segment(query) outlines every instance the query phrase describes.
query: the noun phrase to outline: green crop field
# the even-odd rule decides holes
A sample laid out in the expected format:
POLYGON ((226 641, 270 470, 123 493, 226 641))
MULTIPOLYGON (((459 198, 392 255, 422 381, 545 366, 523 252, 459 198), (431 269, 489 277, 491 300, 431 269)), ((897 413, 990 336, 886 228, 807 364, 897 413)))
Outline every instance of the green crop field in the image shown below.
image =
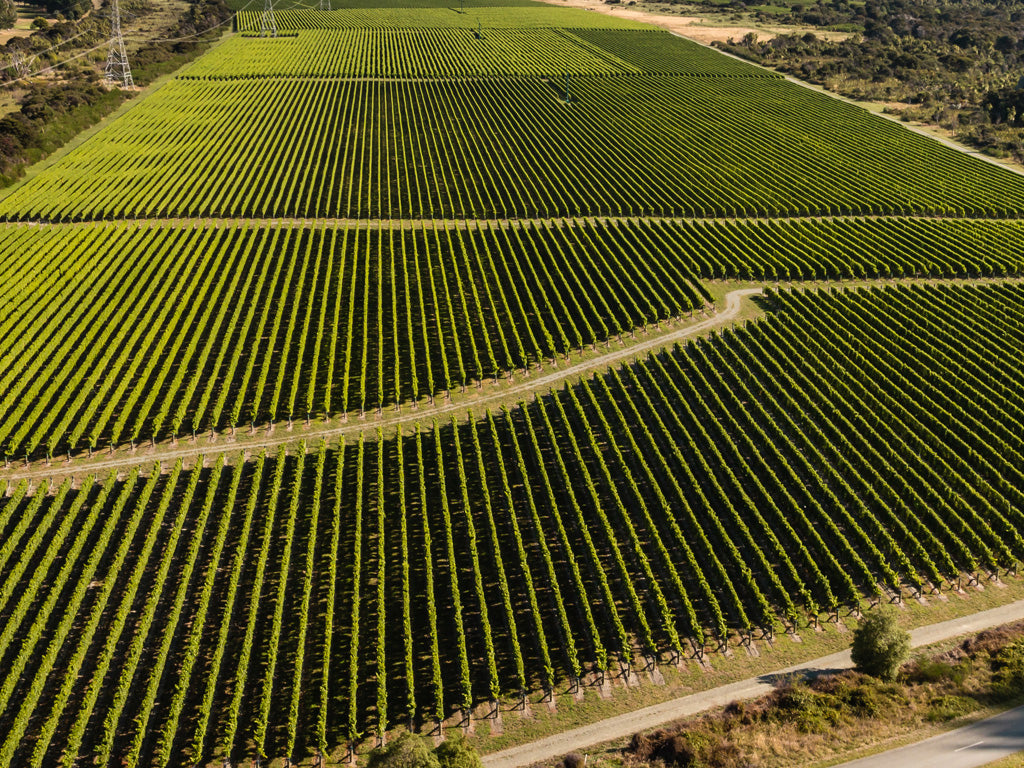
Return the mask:
POLYGON ((771 76, 736 60, 708 53, 703 47, 662 32, 651 31, 534 29, 510 28, 490 29, 481 40, 471 30, 446 28, 403 30, 355 28, 340 30, 305 30, 293 36, 280 38, 235 36, 188 68, 183 78, 232 80, 242 78, 288 77, 403 78, 500 77, 551 77, 656 73, 701 76, 771 76))
MULTIPOLYGON (((55 221, 184 217, 499 218, 529 216, 646 215, 713 217, 828 215, 932 215, 1017 217, 1024 209, 1024 179, 907 131, 883 119, 778 78, 677 76, 555 77, 439 77, 442 60, 423 51, 407 56, 364 33, 353 54, 364 44, 379 51, 366 63, 352 65, 360 77, 251 77, 244 80, 177 79, 154 93, 68 156, 0 199, 0 216, 10 220, 55 221), (408 77, 412 70, 432 72, 430 77, 408 77)), ((223 57, 225 73, 250 73, 265 59, 267 40, 240 41, 265 53, 233 58, 231 43, 195 65, 200 76, 223 57)), ((702 49, 691 61, 710 60, 704 75, 734 68, 713 63, 721 56, 702 49)), ((288 56, 289 66, 318 71, 313 56, 288 56)), ((306 45, 301 37, 275 39, 286 53, 306 45)), ((391 37, 391 44, 424 44, 431 36, 391 37)), ((545 48, 540 37, 530 58, 545 48)), ((465 73, 465 59, 453 69, 465 73)))
MULTIPOLYGON (((540 4, 528 4, 528 8, 518 4, 475 7, 468 3, 464 11, 451 2, 445 4, 380 6, 376 3, 330 11, 312 10, 307 2, 303 8, 282 10, 276 16, 280 30, 301 30, 365 28, 408 29, 452 28, 467 30, 505 28, 542 29, 540 28, 651 29, 648 25, 624 19, 614 19, 601 14, 585 13, 569 8, 558 8, 540 4)), ((237 15, 237 26, 240 32, 258 32, 260 28, 260 8, 254 4, 237 15)))
MULTIPOLYGON (((330 0, 327 4, 331 10, 345 10, 407 13, 413 9, 424 10, 428 9, 440 12, 461 12, 474 13, 482 9, 503 9, 524 8, 544 14, 550 12, 553 8, 535 0, 460 0, 456 2, 449 0, 330 0)), ((307 11, 319 8, 319 1, 305 0, 282 0, 273 4, 277 10, 292 10, 307 11)), ((259 12, 263 5, 255 0, 231 0, 225 4, 230 8, 240 14, 247 12, 259 12)))
POLYGON ((107 446, 294 420, 364 412, 417 401, 541 363, 703 307, 709 298, 699 281, 710 278, 804 279, 923 276, 997 276, 1024 272, 1024 222, 871 218, 865 221, 705 222, 584 221, 496 226, 417 226, 406 228, 227 226, 137 228, 121 224, 9 229, 0 245, 0 263, 7 263, 0 299, 10 310, 0 325, 0 450, 9 458, 88 452, 107 446))
POLYGON ((0 644, 11 660, 0 684, 0 705, 7 714, 0 756, 5 765, 124 759, 130 764, 181 764, 262 754, 343 754, 345 744, 400 722, 432 724, 473 703, 661 656, 709 651, 730 635, 771 632, 868 597, 947 586, 967 573, 1008 567, 1024 557, 1024 510, 1022 363, 1024 292, 1018 283, 978 288, 909 288, 772 294, 775 311, 763 320, 461 424, 438 423, 391 439, 370 433, 225 464, 222 456, 195 467, 152 467, 28 494, 22 481, 0 505, 4 598, 12 605, 0 644))
POLYGON ((403 726, 443 735, 501 702, 600 684, 629 671, 699 655, 727 668, 726 650, 803 629, 880 600, 897 601, 1013 576, 1024 555, 1024 178, 879 117, 662 31, 606 14, 532 4, 334 1, 330 11, 286 3, 275 14, 280 37, 261 37, 260 4, 236 2, 235 31, 101 128, 0 195, 0 766, 333 765, 403 726))

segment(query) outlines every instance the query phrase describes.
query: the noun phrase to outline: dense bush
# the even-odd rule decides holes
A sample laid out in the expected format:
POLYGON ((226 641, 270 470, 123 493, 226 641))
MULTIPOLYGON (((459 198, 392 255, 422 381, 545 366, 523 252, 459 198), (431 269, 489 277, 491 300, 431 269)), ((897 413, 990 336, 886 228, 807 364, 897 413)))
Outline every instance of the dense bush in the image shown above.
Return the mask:
POLYGON ((993 668, 994 672, 993 689, 996 695, 1007 698, 1015 698, 1021 696, 1024 691, 1024 640, 1020 640, 1004 648, 996 654, 993 660, 993 668))
POLYGON ((955 133, 960 139, 1000 156, 1011 154, 1024 159, 1024 124, 1021 107, 1020 81, 1024 66, 1024 4, 1016 0, 892 0, 883 3, 872 0, 860 6, 837 0, 793 8, 791 15, 772 18, 798 25, 860 32, 844 40, 816 34, 784 35, 765 41, 752 34, 724 46, 727 50, 854 98, 886 102, 906 118, 939 125, 955 133))
POLYGON ((755 700, 730 704, 723 710, 648 733, 635 735, 626 753, 632 760, 630 764, 661 763, 665 766, 735 768, 757 764, 757 749, 793 751, 795 738, 821 745, 821 738, 837 739, 847 724, 852 738, 863 739, 870 720, 882 728, 945 722, 961 718, 987 705, 1017 701, 1024 693, 1024 622, 981 632, 940 655, 920 658, 904 666, 897 682, 887 682, 853 671, 806 680, 785 679, 774 692, 755 700))
POLYGON ((890 606, 881 606, 867 615, 855 633, 851 651, 852 659, 858 671, 885 680, 894 680, 903 664, 909 657, 911 644, 909 633, 898 625, 898 619, 895 609, 890 606))

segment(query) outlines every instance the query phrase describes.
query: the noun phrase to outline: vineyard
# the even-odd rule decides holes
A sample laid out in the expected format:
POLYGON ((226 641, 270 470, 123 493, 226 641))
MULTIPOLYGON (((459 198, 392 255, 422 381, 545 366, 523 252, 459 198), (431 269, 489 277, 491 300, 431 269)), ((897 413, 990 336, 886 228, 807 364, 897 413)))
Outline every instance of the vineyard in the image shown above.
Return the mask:
POLYGON ((1019 222, 906 219, 836 220, 768 222, 592 221, 396 228, 272 226, 135 227, 121 224, 9 229, 0 243, 0 262, 5 264, 0 300, 14 309, 0 323, 0 449, 8 459, 89 453, 99 448, 295 420, 365 413, 400 404, 419 403, 486 379, 499 379, 703 308, 711 300, 699 280, 713 278, 796 279, 913 276, 973 277, 1018 274, 1024 269, 1024 224, 1019 222))
MULTIPOLYGON (((0 217, 47 222, 177 217, 486 218, 655 215, 717 218, 828 215, 936 215, 970 217, 1017 217, 1024 208, 1024 179, 950 149, 861 110, 775 77, 614 76, 610 77, 327 78, 267 77, 227 80, 178 78, 160 88, 67 156, 0 199, 0 217)), ((402 55, 388 54, 365 66, 380 73, 384 63, 401 69, 402 55)), ((225 71, 251 71, 244 58, 225 67, 225 71)), ((429 67, 429 56, 414 67, 429 67)))
POLYGON ((0 686, 0 763, 33 765, 96 759, 133 765, 343 752, 346 744, 409 720, 428 726, 485 700, 672 656, 708 652, 729 636, 778 631, 868 597, 925 591, 1012 566, 1024 556, 1024 405, 1020 393, 1024 288, 1008 282, 980 288, 915 287, 771 294, 774 310, 765 319, 470 421, 408 430, 398 438, 370 431, 341 445, 323 443, 225 462, 223 455, 194 467, 175 466, 30 488, 17 482, 0 505, 4 678, 0 686))
MULTIPOLYGON (((468 3, 465 11, 461 11, 448 1, 441 3, 431 0, 393 4, 362 1, 343 8, 341 1, 331 4, 337 10, 325 11, 311 9, 308 3, 296 4, 296 8, 288 9, 286 2, 276 16, 279 29, 287 31, 323 29, 379 28, 384 29, 445 29, 452 28, 469 30, 502 28, 555 29, 652 29, 648 25, 624 19, 614 19, 603 15, 582 13, 574 9, 553 7, 542 3, 521 2, 490 4, 468 3)), ((243 33, 260 32, 260 10, 251 5, 237 14, 237 29, 243 33)))
POLYGON ((490 31, 480 40, 472 31, 447 28, 405 30, 352 28, 339 31, 311 30, 284 38, 233 37, 186 70, 181 79, 233 80, 243 78, 285 77, 290 78, 433 78, 601 76, 651 74, 706 76, 775 77, 736 60, 719 56, 698 45, 663 32, 643 31, 499 28, 490 31))
POLYGON ((284 2, 275 15, 280 37, 262 37, 259 6, 236 0, 235 29, 194 62, 128 103, 123 112, 0 196, 0 765, 231 765, 285 758, 324 768, 406 726, 439 736, 505 703, 571 695, 618 678, 838 620, 839 612, 1007 577, 1024 557, 1024 178, 879 117, 673 35, 603 13, 495 0, 456 6, 436 0, 334 0, 329 11, 284 2))

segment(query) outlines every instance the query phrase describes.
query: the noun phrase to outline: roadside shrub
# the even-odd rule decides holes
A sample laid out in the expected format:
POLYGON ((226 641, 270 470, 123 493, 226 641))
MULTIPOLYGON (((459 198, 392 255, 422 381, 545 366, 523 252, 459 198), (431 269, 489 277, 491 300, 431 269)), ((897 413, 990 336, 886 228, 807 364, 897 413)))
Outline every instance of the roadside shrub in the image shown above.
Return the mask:
POLYGON ((905 670, 904 679, 911 684, 931 684, 945 682, 962 685, 970 672, 970 662, 966 659, 957 662, 935 659, 917 659, 905 670))
POLYGON ((887 708, 886 701, 880 693, 877 688, 866 685, 859 685, 849 691, 846 698, 846 703, 852 713, 859 717, 866 718, 879 718, 887 708))
POLYGON ((699 755, 699 745, 693 743, 689 733, 682 733, 666 740, 657 755, 668 765, 674 765, 683 768, 687 768, 694 765, 699 755))
POLYGON ((894 680, 904 662, 909 658, 910 648, 910 633, 898 626, 898 615, 894 607, 886 605, 871 611, 854 633, 851 655, 857 671, 885 680, 894 680))
POLYGON ((383 747, 375 750, 371 753, 367 764, 368 768, 441 768, 437 757, 433 754, 425 741, 420 737, 408 732, 403 732, 383 747))
POLYGON ((960 646, 961 650, 969 656, 974 657, 984 652, 991 655, 995 655, 1009 645, 1015 642, 1024 631, 1024 622, 1015 622, 1015 623, 980 632, 975 636, 965 639, 960 646))
POLYGON ((1005 647, 994 656, 992 663, 994 674, 992 689, 994 694, 1003 698, 1015 698, 1024 694, 1024 640, 1019 640, 1014 643, 1005 647))
MULTIPOLYGON (((461 733, 457 732, 448 736, 448 738, 435 748, 434 753, 439 763, 441 768, 482 768, 482 763, 478 754, 461 733)), ((566 762, 566 768, 580 768, 582 761, 579 766, 570 766, 566 762)))
POLYGON ((951 695, 944 695, 930 699, 925 717, 928 722, 945 722, 965 715, 977 708, 977 703, 972 699, 966 697, 951 695))
POLYGON ((662 729, 653 732, 649 734, 640 732, 634 734, 631 740, 629 750, 636 759, 645 763, 650 760, 660 741, 668 734, 662 729))
POLYGON ((586 758, 579 753, 573 752, 564 756, 563 761, 563 768, 583 768, 586 763, 586 758))
POLYGON ((776 721, 793 723, 801 733, 824 733, 831 729, 840 719, 839 701, 836 697, 825 694, 820 694, 803 685, 794 685, 780 691, 776 700, 776 721))

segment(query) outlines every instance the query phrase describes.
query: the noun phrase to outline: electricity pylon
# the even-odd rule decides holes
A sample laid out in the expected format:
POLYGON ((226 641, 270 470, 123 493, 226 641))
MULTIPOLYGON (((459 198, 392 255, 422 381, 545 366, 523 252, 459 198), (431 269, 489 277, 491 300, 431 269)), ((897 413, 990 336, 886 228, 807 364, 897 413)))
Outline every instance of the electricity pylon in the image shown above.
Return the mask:
POLYGON ((122 34, 120 13, 118 0, 112 0, 111 16, 112 28, 108 56, 105 69, 105 77, 107 82, 125 89, 134 89, 134 83, 122 34))
POLYGON ((277 37, 277 28, 273 5, 273 0, 265 0, 264 7, 261 16, 260 22, 261 24, 260 37, 277 37))
POLYGON ((331 0, 320 0, 319 5, 319 10, 324 11, 331 11, 331 0))

